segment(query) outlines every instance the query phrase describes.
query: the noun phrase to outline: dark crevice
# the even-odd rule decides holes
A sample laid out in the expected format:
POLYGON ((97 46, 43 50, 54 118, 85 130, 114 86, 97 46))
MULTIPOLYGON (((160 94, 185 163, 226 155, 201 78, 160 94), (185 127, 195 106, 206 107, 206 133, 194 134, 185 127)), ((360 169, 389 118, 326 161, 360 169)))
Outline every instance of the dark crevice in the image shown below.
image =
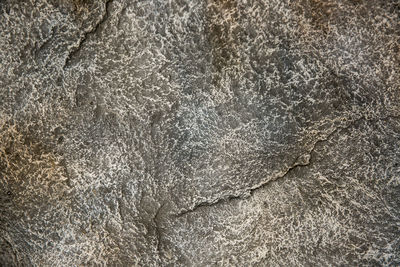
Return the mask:
MULTIPOLYGON (((3 241, 3 244, 0 244, 1 246, 2 251, 0 253, 0 260, 5 260, 5 256, 6 257, 12 258, 14 261, 18 259, 18 256, 15 250, 13 245, 4 237, 0 237, 3 241)), ((3 263, 0 261, 0 265, 3 263)))
POLYGON ((157 251, 159 255, 161 252, 161 241, 162 235, 160 227, 160 219, 161 221, 160 215, 162 208, 163 210, 164 205, 163 203, 157 210, 153 218, 152 219, 153 225, 154 223, 154 227, 156 238, 156 243, 157 241, 156 247, 157 245, 157 251))
POLYGON ((94 26, 93 28, 88 31, 84 32, 83 35, 79 41, 77 46, 75 47, 71 50, 66 58, 63 68, 64 69, 68 68, 71 64, 72 59, 78 54, 81 49, 83 45, 88 39, 91 35, 93 35, 97 34, 100 28, 105 22, 108 19, 110 11, 109 13, 110 4, 114 1, 112 0, 107 0, 105 4, 105 8, 103 14, 99 20, 94 26))
MULTIPOLYGON (((214 206, 220 204, 228 202, 232 200, 243 200, 248 198, 252 196, 254 192, 258 190, 263 188, 272 182, 285 177, 286 176, 297 168, 303 166, 308 166, 310 163, 310 157, 306 158, 306 162, 299 162, 299 159, 304 157, 298 157, 292 165, 282 174, 258 185, 254 187, 249 188, 243 192, 237 195, 228 195, 211 202, 205 201, 200 203, 189 209, 184 210, 180 212, 176 215, 178 217, 183 216, 189 213, 195 212, 198 208, 214 206)), ((314 151, 315 145, 314 146, 310 152, 311 154, 313 149, 314 151)), ((321 141, 326 141, 324 140, 318 140, 321 141)))
POLYGON ((36 58, 47 49, 48 49, 56 34, 54 28, 51 28, 51 35, 46 38, 45 38, 43 42, 39 44, 36 44, 35 53, 36 58))
POLYGON ((118 212, 122 222, 124 222, 125 219, 123 214, 122 207, 122 200, 119 198, 117 198, 118 206, 118 212))
POLYGON ((122 224, 124 224, 125 220, 125 216, 123 208, 123 201, 127 199, 126 198, 125 193, 123 188, 121 188, 120 193, 121 193, 119 197, 116 198, 118 206, 118 208, 117 206, 118 211, 122 224))
POLYGON ((340 126, 336 128, 330 133, 323 138, 316 141, 306 155, 299 156, 294 162, 284 173, 270 179, 260 184, 250 188, 246 189, 244 193, 242 193, 235 195, 228 195, 213 201, 207 201, 201 202, 195 205, 191 208, 187 209, 181 211, 174 216, 180 217, 196 211, 198 209, 204 207, 210 207, 214 206, 234 200, 242 200, 250 198, 256 191, 264 188, 268 185, 273 182, 284 178, 292 172, 298 168, 309 166, 312 162, 312 156, 316 148, 322 144, 330 140, 334 136, 340 132, 349 128, 355 125, 359 122, 363 120, 368 121, 375 121, 386 120, 390 118, 399 120, 400 116, 390 115, 382 118, 370 119, 364 117, 360 117, 354 120, 345 126, 340 126))

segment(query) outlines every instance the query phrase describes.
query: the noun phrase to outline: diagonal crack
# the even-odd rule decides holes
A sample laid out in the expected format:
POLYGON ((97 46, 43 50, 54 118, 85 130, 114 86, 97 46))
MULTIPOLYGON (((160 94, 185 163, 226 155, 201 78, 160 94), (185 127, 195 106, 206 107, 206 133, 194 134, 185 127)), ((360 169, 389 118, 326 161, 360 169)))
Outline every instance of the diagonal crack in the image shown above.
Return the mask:
POLYGON ((157 210, 152 219, 154 226, 155 233, 157 241, 157 250, 160 255, 161 252, 161 242, 162 234, 160 228, 160 214, 162 209, 164 208, 165 204, 162 204, 157 210))
POLYGON ((213 201, 207 201, 201 202, 188 209, 182 210, 174 216, 180 217, 196 211, 198 209, 202 207, 211 207, 237 199, 247 199, 252 196, 254 192, 265 187, 272 182, 276 181, 276 180, 285 178, 289 174, 293 171, 298 168, 303 167, 310 165, 312 159, 312 155, 317 146, 325 142, 326 142, 336 134, 355 125, 358 121, 365 120, 367 119, 364 117, 359 117, 351 122, 346 126, 339 126, 330 133, 315 142, 310 149, 307 154, 297 157, 293 164, 284 171, 269 179, 259 184, 249 188, 243 193, 235 195, 228 195, 217 199, 213 201))
POLYGON ((105 6, 104 11, 102 15, 93 27, 89 30, 83 33, 77 45, 71 50, 67 56, 64 64, 63 69, 66 69, 71 63, 71 61, 77 54, 81 49, 83 44, 84 44, 91 35, 95 35, 98 31, 101 25, 108 19, 109 15, 109 11, 110 5, 113 1, 114 0, 108 0, 105 2, 105 6))
POLYGON ((124 213, 122 207, 122 200, 121 198, 117 198, 118 207, 116 208, 118 208, 118 212, 122 223, 124 223, 125 219, 124 213))
MULTIPOLYGON (((18 263, 19 259, 19 258, 17 253, 14 247, 11 243, 12 242, 8 241, 5 237, 0 236, 0 237, 4 242, 11 250, 12 255, 14 256, 13 258, 17 260, 18 263)), ((3 246, 2 249, 5 249, 3 246)))

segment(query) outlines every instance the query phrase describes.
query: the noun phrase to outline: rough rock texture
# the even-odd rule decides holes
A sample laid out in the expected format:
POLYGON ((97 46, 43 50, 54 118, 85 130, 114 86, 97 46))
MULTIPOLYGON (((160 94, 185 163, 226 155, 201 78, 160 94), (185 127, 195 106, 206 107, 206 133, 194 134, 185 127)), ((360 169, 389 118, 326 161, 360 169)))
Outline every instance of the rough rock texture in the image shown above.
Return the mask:
POLYGON ((400 261, 400 2, 395 0, 111 0, 0 0, 0 266, 356 266, 399 266, 400 261))

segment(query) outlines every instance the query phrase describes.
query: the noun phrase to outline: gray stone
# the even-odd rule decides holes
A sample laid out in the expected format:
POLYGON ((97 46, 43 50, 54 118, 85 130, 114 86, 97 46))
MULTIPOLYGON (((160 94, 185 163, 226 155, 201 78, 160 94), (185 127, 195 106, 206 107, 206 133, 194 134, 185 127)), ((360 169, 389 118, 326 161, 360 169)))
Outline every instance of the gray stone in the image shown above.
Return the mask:
POLYGON ((0 266, 356 266, 400 266, 400 3, 396 0, 275 0, 139 1, 117 0, 101 1, 79 0, 1 0, 0 6, 0 266))

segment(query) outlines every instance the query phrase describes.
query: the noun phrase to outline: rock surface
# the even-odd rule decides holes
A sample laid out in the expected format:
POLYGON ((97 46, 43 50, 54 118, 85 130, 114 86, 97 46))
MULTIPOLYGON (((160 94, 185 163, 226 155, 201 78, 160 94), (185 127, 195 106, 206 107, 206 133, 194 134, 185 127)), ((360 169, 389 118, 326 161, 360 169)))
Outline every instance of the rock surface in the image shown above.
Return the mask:
POLYGON ((400 2, 396 0, 170 0, 108 0, 1 0, 0 6, 0 266, 356 266, 399 266, 400 261, 400 2))

